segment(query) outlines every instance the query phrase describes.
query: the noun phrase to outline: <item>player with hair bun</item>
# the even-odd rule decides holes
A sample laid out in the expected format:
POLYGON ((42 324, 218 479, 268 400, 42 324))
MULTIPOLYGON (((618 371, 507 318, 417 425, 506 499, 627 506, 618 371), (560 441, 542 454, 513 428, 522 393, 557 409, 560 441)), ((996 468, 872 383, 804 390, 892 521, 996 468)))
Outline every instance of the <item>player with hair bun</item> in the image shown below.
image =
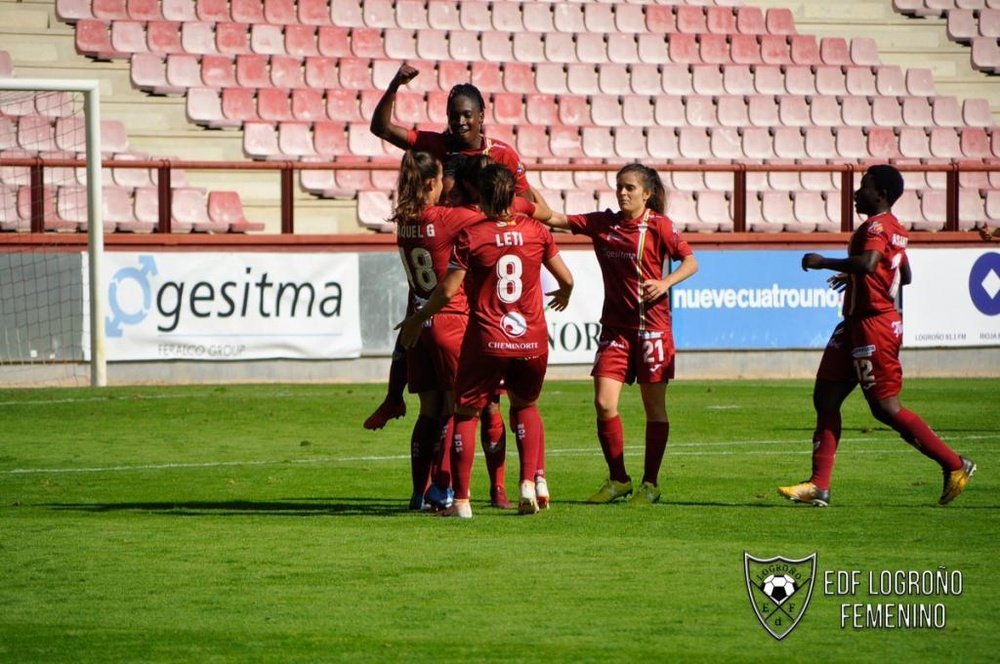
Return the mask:
POLYGON ((443 514, 471 519, 470 482, 475 440, 478 414, 503 379, 511 402, 510 420, 517 437, 521 465, 519 512, 532 515, 539 510, 535 481, 540 441, 545 432, 535 403, 540 393, 547 366, 548 340, 541 286, 541 267, 543 263, 559 283, 559 289, 550 293, 553 309, 563 310, 568 304, 573 282, 550 233, 536 221, 513 210, 516 186, 514 176, 504 166, 490 165, 482 172, 480 205, 486 219, 461 231, 446 274, 426 304, 399 325, 402 344, 410 349, 417 341, 426 322, 447 307, 465 283, 470 309, 470 322, 462 345, 456 381, 455 425, 452 449, 454 506, 443 514))
POLYGON ((639 505, 658 503, 662 494, 658 478, 669 435, 669 421, 666 408, 666 388, 674 373, 674 349, 669 298, 670 288, 693 275, 698 269, 693 252, 664 213, 666 193, 656 170, 635 162, 622 168, 616 176, 616 193, 620 210, 566 216, 555 212, 546 224, 591 237, 604 280, 604 303, 601 319, 602 329, 593 369, 597 432, 610 475, 588 502, 607 503, 631 495, 630 504, 639 505), (641 486, 635 492, 624 462, 624 436, 618 405, 623 384, 638 381, 646 416, 644 473, 641 486), (681 261, 677 269, 663 275, 671 261, 681 261))
POLYGON ((824 507, 830 503, 830 480, 841 433, 841 405, 859 383, 873 417, 896 431, 908 443, 939 464, 943 472, 943 489, 938 503, 947 504, 961 493, 976 470, 975 463, 958 455, 943 442, 918 415, 902 407, 899 397, 902 387, 902 368, 898 358, 902 337, 902 318, 896 307, 896 300, 902 286, 911 282, 911 274, 906 252, 909 237, 890 209, 904 191, 903 177, 897 169, 888 165, 875 165, 868 169, 854 195, 856 212, 868 218, 851 235, 847 258, 828 258, 816 253, 805 253, 801 263, 803 270, 830 269, 840 273, 829 280, 832 288, 844 289, 843 321, 836 326, 822 357, 814 385, 813 402, 816 413, 816 426, 813 436, 812 475, 806 482, 778 488, 779 494, 793 501, 824 507))

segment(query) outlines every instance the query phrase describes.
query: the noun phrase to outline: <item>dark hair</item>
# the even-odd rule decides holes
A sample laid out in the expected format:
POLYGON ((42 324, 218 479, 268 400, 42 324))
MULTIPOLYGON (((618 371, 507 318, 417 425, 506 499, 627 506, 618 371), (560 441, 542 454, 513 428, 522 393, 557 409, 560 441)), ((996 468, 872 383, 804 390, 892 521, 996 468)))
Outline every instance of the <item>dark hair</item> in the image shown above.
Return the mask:
POLYGON ((485 105, 483 97, 480 91, 475 85, 468 83, 461 83, 452 87, 447 98, 447 107, 450 108, 453 99, 460 96, 464 96, 477 104, 480 112, 485 112, 485 105))
POLYGON ((638 175, 645 190, 651 192, 651 196, 646 203, 646 207, 660 214, 664 214, 666 207, 666 191, 658 172, 654 169, 636 162, 627 165, 618 172, 616 177, 629 173, 634 173, 638 175))
POLYGON ((515 180, 511 171, 502 165, 493 163, 485 167, 480 174, 479 188, 480 194, 480 206, 487 217, 496 219, 507 217, 515 195, 515 180))
POLYGON ((464 201, 468 203, 478 202, 480 195, 480 182, 486 167, 495 163, 487 154, 475 154, 473 155, 460 155, 454 159, 454 168, 455 186, 460 188, 464 201))
POLYGON ((868 168, 867 173, 871 178, 877 190, 884 193, 890 206, 896 202, 901 196, 904 190, 904 180, 899 170, 890 165, 875 165, 868 168))
POLYGON ((397 183, 397 201, 392 216, 389 220, 399 224, 403 224, 411 222, 417 218, 426 206, 424 198, 425 184, 428 180, 436 178, 441 171, 441 165, 437 158, 429 153, 421 151, 406 151, 402 157, 397 183))

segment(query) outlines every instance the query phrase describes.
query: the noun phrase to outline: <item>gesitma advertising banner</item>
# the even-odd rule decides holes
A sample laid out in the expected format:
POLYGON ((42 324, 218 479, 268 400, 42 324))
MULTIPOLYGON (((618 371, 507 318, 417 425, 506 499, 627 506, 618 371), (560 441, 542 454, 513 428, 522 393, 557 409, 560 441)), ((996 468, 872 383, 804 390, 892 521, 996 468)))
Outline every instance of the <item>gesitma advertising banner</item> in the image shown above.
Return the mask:
POLYGON ((1000 252, 988 249, 912 249, 907 250, 912 272, 912 283, 903 289, 904 335, 904 347, 1000 346, 1000 252))
MULTIPOLYGON (((840 320, 842 295, 828 287, 827 279, 835 273, 828 271, 803 271, 800 266, 803 254, 816 249, 804 248, 793 250, 759 250, 695 251, 700 269, 693 277, 674 288, 672 294, 674 336, 677 349, 797 349, 825 347, 833 328, 840 320)), ((823 255, 835 255, 827 250, 823 255)))
POLYGON ((304 254, 300 253, 108 252, 105 256, 107 310, 104 319, 108 360, 173 360, 326 359, 359 357, 361 351, 360 312, 358 289, 359 259, 356 253, 304 254))

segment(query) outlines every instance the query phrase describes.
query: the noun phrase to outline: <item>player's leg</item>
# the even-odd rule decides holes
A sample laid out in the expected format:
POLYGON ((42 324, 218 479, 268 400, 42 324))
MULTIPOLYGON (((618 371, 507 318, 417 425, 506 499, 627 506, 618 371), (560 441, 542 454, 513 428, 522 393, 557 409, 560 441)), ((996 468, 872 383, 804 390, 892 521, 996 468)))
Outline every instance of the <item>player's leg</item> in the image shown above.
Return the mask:
POLYGON ((810 478, 803 482, 778 488, 779 494, 790 500, 820 506, 828 506, 830 499, 830 484, 835 457, 841 434, 841 405, 857 384, 857 380, 850 354, 850 331, 841 322, 834 330, 826 347, 818 369, 813 392, 813 403, 816 416, 816 424, 812 438, 812 472, 810 478))
POLYGON ((632 490, 631 479, 626 470, 624 459, 624 436, 622 423, 618 410, 618 403, 624 382, 607 376, 594 376, 595 409, 597 416, 597 434, 608 470, 608 478, 598 491, 589 498, 589 502, 606 503, 631 494, 632 490))
POLYGON ((536 496, 540 510, 548 510, 551 502, 551 496, 548 483, 545 472, 545 435, 543 430, 538 442, 538 455, 534 482, 535 480, 536 496))
POLYGON ((409 506, 410 510, 421 510, 424 506, 424 495, 429 483, 434 450, 438 443, 441 422, 442 394, 436 391, 428 391, 419 393, 420 403, 420 412, 411 435, 411 468, 412 490, 409 506))
POLYGON ((377 408, 363 423, 364 429, 375 430, 383 428, 389 420, 401 417, 406 414, 406 405, 403 394, 407 381, 407 370, 406 349, 402 347, 397 336, 390 367, 386 396, 377 408))
POLYGON ((646 417, 645 437, 644 470, 641 486, 634 493, 629 503, 635 505, 654 504, 660 500, 662 492, 659 486, 658 478, 669 437, 669 420, 666 407, 666 392, 668 383, 665 381, 653 383, 640 383, 639 385, 646 417))
POLYGON ((499 394, 494 394, 481 413, 481 420, 480 439, 490 484, 490 504, 501 509, 508 509, 512 507, 505 492, 506 430, 499 405, 499 394))
POLYGON ((519 509, 520 514, 535 514, 540 510, 535 479, 538 468, 538 455, 541 441, 544 436, 544 425, 536 404, 541 391, 547 366, 547 355, 538 357, 513 360, 509 363, 506 379, 511 406, 510 411, 511 426, 516 438, 520 464, 519 490, 520 488, 519 509))

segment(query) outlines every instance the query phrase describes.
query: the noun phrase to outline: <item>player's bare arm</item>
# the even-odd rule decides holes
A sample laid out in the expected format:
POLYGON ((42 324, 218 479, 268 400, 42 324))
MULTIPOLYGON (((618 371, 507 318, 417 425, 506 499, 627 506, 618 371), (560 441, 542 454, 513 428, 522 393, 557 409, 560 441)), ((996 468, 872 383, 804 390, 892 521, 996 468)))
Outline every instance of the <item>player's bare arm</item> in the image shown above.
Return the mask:
POLYGON ((426 321, 441 310, 454 296, 461 286, 465 277, 466 271, 461 269, 449 269, 444 278, 434 290, 425 305, 397 325, 395 329, 400 329, 400 343, 406 348, 412 348, 417 342, 421 329, 426 321))
POLYGON ((553 229, 566 230, 570 230, 570 225, 568 221, 568 217, 565 214, 552 210, 550 218, 539 220, 543 223, 553 229))
POLYGON ((828 258, 816 253, 808 253, 803 256, 801 264, 803 271, 825 269, 851 274, 870 274, 875 271, 882 254, 876 251, 869 251, 842 259, 828 258))
POLYGON ((556 280, 559 285, 559 289, 547 293, 545 295, 553 298, 548 305, 555 311, 564 311, 568 306, 574 284, 572 274, 559 254, 557 254, 543 263, 556 280))
POLYGON ((672 287, 680 283, 694 275, 698 269, 697 261, 693 255, 689 255, 684 258, 678 268, 662 279, 654 280, 644 280, 641 285, 644 301, 649 302, 657 300, 667 294, 672 287))
POLYGON ((382 139, 404 150, 410 147, 407 141, 408 130, 392 121, 392 116, 396 93, 399 87, 406 84, 419 74, 418 70, 404 62, 400 67, 396 74, 387 87, 385 92, 374 110, 370 127, 372 133, 382 139))
POLYGON ((535 207, 535 213, 531 216, 535 219, 544 223, 552 217, 553 212, 546 201, 536 189, 529 187, 526 198, 534 203, 535 207))

